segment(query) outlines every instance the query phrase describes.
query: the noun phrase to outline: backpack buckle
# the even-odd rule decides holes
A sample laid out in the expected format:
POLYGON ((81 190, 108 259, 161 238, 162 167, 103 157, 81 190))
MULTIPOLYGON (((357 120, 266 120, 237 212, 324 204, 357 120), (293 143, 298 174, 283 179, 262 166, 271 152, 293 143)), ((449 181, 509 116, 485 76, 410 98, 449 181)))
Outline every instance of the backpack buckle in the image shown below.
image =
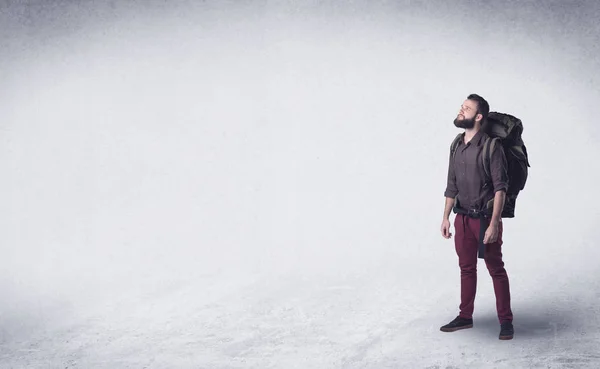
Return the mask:
POLYGON ((479 218, 482 216, 482 212, 480 210, 476 209, 468 209, 467 211, 467 215, 472 218, 479 218))

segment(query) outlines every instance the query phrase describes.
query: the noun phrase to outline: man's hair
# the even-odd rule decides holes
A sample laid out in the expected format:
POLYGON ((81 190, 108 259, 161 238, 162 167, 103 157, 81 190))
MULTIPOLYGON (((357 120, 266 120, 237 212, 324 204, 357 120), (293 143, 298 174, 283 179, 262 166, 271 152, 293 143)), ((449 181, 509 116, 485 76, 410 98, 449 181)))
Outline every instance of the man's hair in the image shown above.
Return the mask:
POLYGON ((476 101, 478 106, 477 111, 478 114, 482 114, 483 118, 482 119, 482 123, 484 123, 487 119, 489 112, 489 105, 487 101, 482 97, 476 94, 471 94, 466 98, 470 100, 476 101))

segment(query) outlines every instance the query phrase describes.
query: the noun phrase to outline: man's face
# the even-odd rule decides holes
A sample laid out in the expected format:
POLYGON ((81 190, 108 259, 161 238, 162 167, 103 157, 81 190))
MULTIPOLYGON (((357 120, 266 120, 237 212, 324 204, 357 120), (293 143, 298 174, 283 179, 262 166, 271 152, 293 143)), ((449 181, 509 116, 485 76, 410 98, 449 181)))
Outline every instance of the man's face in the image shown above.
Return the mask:
POLYGON ((475 125, 476 121, 480 120, 481 116, 477 112, 477 102, 472 100, 467 99, 461 106, 457 115, 454 121, 454 125, 459 128, 472 129, 475 125))

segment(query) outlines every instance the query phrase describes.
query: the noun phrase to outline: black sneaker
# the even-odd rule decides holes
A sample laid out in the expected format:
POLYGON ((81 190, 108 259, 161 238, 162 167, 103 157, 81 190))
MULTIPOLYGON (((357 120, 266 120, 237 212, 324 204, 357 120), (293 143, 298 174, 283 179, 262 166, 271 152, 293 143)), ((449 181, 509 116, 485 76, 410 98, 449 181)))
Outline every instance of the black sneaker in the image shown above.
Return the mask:
POLYGON ((473 326, 473 320, 471 319, 466 319, 462 318, 458 315, 454 320, 447 324, 441 327, 440 330, 444 332, 453 332, 462 329, 472 328, 473 326))
POLYGON ((509 340, 513 338, 514 333, 514 329, 512 323, 513 322, 503 322, 501 325, 501 330, 499 335, 499 339, 502 340, 509 340))

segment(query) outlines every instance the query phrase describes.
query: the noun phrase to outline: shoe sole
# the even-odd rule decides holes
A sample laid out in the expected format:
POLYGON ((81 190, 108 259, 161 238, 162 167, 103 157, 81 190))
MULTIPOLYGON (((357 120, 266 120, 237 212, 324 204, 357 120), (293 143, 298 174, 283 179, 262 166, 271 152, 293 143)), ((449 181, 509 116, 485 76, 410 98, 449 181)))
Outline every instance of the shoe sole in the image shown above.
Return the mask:
POLYGON ((502 340, 509 340, 513 339, 513 335, 509 335, 511 336, 499 336, 499 339, 502 340))
POLYGON ((446 332, 453 332, 464 329, 472 328, 473 326, 473 324, 463 326, 454 328, 440 328, 441 331, 446 332))

